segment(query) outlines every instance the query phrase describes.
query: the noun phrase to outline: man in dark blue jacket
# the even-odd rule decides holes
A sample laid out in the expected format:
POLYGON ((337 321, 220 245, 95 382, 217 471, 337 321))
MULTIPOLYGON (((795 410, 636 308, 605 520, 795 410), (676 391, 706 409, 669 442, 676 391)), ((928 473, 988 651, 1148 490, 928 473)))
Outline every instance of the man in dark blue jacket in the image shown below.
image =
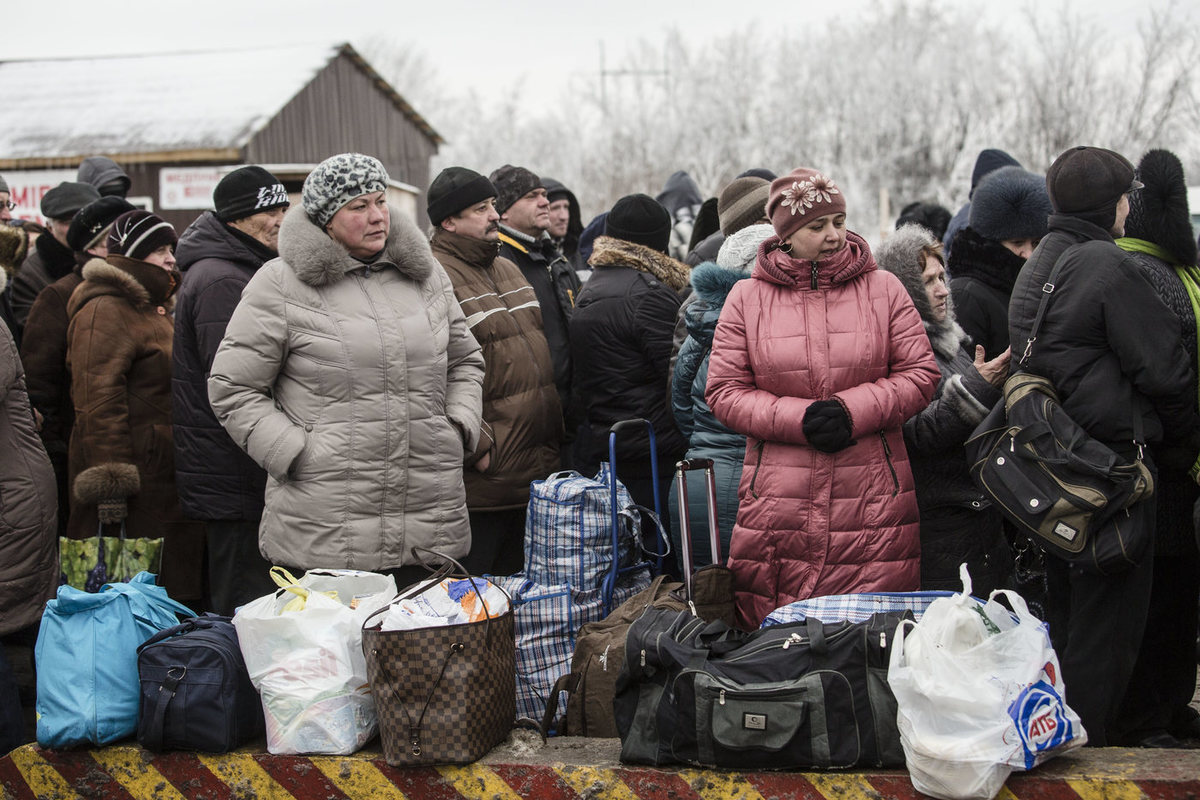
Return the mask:
POLYGON ((263 508, 266 474, 234 442, 218 422, 208 402, 207 382, 214 357, 245 285, 262 264, 277 256, 278 231, 289 202, 283 183, 259 166, 245 166, 227 174, 214 190, 215 211, 203 213, 180 237, 175 258, 184 275, 176 300, 173 354, 172 407, 178 493, 185 516, 205 523, 211 605, 220 614, 232 614, 235 608, 276 588, 269 576, 270 565, 258 552, 258 528, 263 508))

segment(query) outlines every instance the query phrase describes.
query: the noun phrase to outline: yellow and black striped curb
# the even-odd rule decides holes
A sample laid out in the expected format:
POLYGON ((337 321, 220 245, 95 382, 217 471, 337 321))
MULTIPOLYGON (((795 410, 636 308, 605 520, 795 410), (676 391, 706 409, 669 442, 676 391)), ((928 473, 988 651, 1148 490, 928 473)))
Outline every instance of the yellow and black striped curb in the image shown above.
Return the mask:
MULTIPOLYGON (((587 740, 598 744, 555 750, 555 741, 525 764, 500 748, 483 761, 464 767, 395 768, 387 765, 378 751, 364 751, 352 756, 280 756, 246 749, 221 756, 178 752, 155 755, 133 744, 87 750, 53 751, 26 744, 0 760, 0 784, 5 800, 139 800, 147 798, 170 800, 339 800, 344 797, 383 800, 458 800, 463 797, 502 800, 690 800, 772 800, 779 797, 800 800, 914 800, 920 798, 903 770, 809 773, 734 772, 691 769, 654 769, 616 764, 613 740, 587 740), (552 761, 557 754, 581 761, 594 754, 596 764, 552 761)), ((1156 751, 1097 749, 1072 752, 1028 773, 1012 775, 998 800, 1200 800, 1200 750, 1156 751)))

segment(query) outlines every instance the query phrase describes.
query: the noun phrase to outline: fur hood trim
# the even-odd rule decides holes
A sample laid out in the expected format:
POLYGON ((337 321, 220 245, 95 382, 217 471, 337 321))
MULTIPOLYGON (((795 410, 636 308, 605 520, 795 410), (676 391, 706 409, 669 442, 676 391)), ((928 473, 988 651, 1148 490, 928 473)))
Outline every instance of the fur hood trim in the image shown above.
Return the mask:
POLYGON ((736 283, 750 277, 749 273, 727 269, 713 262, 705 262, 698 265, 691 270, 690 282, 698 298, 714 306, 721 306, 736 283))
MULTIPOLYGON (((348 272, 368 266, 351 256, 344 246, 334 240, 308 217, 301 205, 295 205, 288 211, 281 226, 279 238, 279 254, 302 282, 314 287, 326 286, 341 280, 348 272)), ((379 268, 389 265, 419 283, 423 283, 438 265, 431 252, 428 240, 413 223, 404 217, 393 207, 389 206, 390 216, 389 232, 382 254, 370 267, 379 268)))
POLYGON ((74 482, 73 489, 76 500, 85 504, 94 504, 106 499, 127 498, 140 492, 140 478, 138 469, 134 464, 114 463, 101 464, 86 469, 79 473, 74 482))
POLYGON ((93 258, 84 264, 81 273, 84 280, 104 284, 119 289, 121 293, 127 295, 133 304, 139 308, 149 307, 151 303, 149 291, 129 273, 109 263, 103 259, 93 258))
POLYGON ((921 318, 927 334, 934 349, 944 359, 951 360, 967 340, 967 336, 956 320, 951 296, 947 296, 947 316, 942 322, 934 321, 923 279, 923 265, 919 262, 922 249, 937 247, 940 243, 926 228, 915 224, 903 226, 888 236, 877 251, 876 257, 879 267, 896 275, 908 293, 921 318))
MULTIPOLYGON (((923 324, 931 344, 938 355, 947 360, 952 359, 960 350, 968 345, 969 337, 955 319, 950 298, 947 298, 948 311, 947 318, 941 322, 934 322, 923 319, 923 324)), ((970 349, 969 353, 974 357, 974 351, 970 349)))
POLYGON ((688 285, 689 271, 686 265, 667 255, 646 246, 607 236, 601 236, 596 239, 592 255, 589 262, 592 267, 630 267, 649 274, 655 277, 676 292, 688 285))

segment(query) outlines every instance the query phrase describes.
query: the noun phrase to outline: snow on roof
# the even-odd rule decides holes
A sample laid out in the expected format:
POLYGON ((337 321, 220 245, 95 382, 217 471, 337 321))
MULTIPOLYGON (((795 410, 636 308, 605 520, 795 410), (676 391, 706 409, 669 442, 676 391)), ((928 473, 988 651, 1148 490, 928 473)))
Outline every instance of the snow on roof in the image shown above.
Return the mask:
MULTIPOLYGON (((374 72, 347 45, 306 45, 253 50, 0 62, 0 160, 72 158, 94 154, 112 155, 236 149, 242 147, 292 100, 325 66, 345 50, 370 72, 374 72)), ((389 98, 407 106, 398 96, 389 98)))

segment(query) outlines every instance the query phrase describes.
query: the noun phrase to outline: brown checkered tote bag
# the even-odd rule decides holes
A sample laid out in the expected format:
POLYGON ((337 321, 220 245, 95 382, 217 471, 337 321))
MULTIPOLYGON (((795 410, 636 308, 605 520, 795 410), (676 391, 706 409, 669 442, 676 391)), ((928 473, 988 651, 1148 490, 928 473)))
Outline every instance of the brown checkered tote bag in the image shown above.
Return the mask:
MULTIPOLYGON (((476 761, 505 739, 515 720, 515 650, 513 608, 502 615, 492 616, 483 602, 488 618, 475 623, 407 630, 381 631, 377 617, 391 605, 378 610, 364 622, 362 642, 370 685, 375 699, 384 758, 392 766, 464 764, 476 761)), ((398 594, 393 603, 420 593, 451 575, 451 563, 458 568, 462 577, 479 582, 477 590, 482 601, 484 579, 471 578, 457 562, 440 555, 446 564, 427 581, 398 594)))

